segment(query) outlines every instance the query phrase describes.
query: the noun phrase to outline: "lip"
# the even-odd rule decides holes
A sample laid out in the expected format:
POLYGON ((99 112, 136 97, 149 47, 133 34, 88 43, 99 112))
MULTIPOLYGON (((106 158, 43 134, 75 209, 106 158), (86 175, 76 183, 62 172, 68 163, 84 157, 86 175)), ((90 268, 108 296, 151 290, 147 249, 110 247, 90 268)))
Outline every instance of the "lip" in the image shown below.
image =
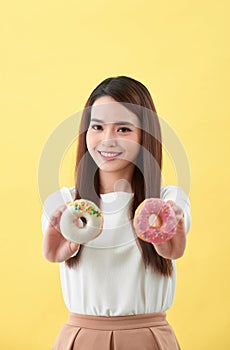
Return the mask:
POLYGON ((116 159, 118 157, 123 153, 121 152, 114 152, 102 151, 98 151, 98 152, 103 160, 107 160, 107 161, 116 159))

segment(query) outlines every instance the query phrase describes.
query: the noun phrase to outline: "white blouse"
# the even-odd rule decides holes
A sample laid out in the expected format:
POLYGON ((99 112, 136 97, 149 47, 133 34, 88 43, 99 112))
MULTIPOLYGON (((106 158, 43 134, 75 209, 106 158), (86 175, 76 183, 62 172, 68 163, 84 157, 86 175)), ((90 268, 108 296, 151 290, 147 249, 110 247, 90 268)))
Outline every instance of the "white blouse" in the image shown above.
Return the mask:
MULTIPOLYGON (((134 194, 125 192, 113 192, 100 195, 101 199, 100 207, 102 211, 104 219, 103 231, 97 238, 84 245, 78 265, 70 269, 64 262, 60 264, 60 275, 63 295, 65 303, 69 311, 75 313, 100 316, 115 316, 132 315, 166 311, 172 305, 175 293, 176 279, 176 264, 173 259, 173 273, 171 277, 165 277, 153 272, 151 268, 145 268, 141 253, 136 242, 137 236, 133 230, 129 216, 129 206, 134 194)), ((42 230, 44 234, 50 217, 57 207, 74 199, 74 188, 63 187, 49 196, 43 205, 42 224, 42 230)), ((172 186, 161 187, 160 197, 165 200, 172 200, 183 209, 187 234, 191 226, 190 205, 189 198, 180 187, 172 186)))

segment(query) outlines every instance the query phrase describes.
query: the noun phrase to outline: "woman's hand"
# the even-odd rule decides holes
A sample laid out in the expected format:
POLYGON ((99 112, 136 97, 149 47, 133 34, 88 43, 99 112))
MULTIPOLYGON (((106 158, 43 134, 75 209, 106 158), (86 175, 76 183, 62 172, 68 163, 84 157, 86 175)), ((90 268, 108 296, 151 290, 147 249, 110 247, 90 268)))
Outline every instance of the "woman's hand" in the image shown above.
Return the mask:
POLYGON ((60 229, 60 221, 62 213, 67 209, 67 205, 63 205, 58 208, 51 217, 47 228, 44 237, 42 247, 43 256, 48 260, 52 262, 62 262, 70 258, 78 249, 80 245, 76 243, 66 240, 62 235, 60 229))
POLYGON ((158 254, 163 257, 169 259, 175 259, 179 258, 183 256, 186 245, 186 232, 184 220, 184 214, 182 209, 178 206, 177 206, 175 202, 171 200, 165 201, 170 204, 175 213, 176 217, 177 224, 176 229, 176 234, 169 240, 163 243, 155 244, 154 245, 155 248, 158 254))

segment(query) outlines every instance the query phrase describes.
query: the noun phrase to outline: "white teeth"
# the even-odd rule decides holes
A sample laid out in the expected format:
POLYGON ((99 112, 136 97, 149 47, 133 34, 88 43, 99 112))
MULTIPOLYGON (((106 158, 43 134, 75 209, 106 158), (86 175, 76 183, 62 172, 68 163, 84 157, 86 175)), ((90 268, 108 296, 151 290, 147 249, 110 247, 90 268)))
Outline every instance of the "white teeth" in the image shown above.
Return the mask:
POLYGON ((119 153, 114 153, 100 152, 101 154, 102 155, 106 157, 114 157, 119 155, 119 153))

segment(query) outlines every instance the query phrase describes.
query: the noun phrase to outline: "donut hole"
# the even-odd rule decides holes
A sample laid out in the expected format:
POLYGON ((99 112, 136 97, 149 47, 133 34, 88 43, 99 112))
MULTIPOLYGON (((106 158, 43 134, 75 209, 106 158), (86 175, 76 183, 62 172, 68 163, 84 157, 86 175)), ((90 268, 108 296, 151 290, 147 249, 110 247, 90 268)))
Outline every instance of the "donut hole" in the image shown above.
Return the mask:
POLYGON ((162 225, 162 220, 159 215, 157 215, 153 213, 153 214, 150 215, 148 220, 150 227, 161 227, 162 225))
POLYGON ((83 228, 85 225, 86 227, 87 221, 85 217, 80 217, 80 219, 83 225, 83 228))
POLYGON ((79 228, 84 228, 86 226, 87 222, 86 218, 84 217, 76 217, 78 218, 74 219, 74 224, 79 228))

